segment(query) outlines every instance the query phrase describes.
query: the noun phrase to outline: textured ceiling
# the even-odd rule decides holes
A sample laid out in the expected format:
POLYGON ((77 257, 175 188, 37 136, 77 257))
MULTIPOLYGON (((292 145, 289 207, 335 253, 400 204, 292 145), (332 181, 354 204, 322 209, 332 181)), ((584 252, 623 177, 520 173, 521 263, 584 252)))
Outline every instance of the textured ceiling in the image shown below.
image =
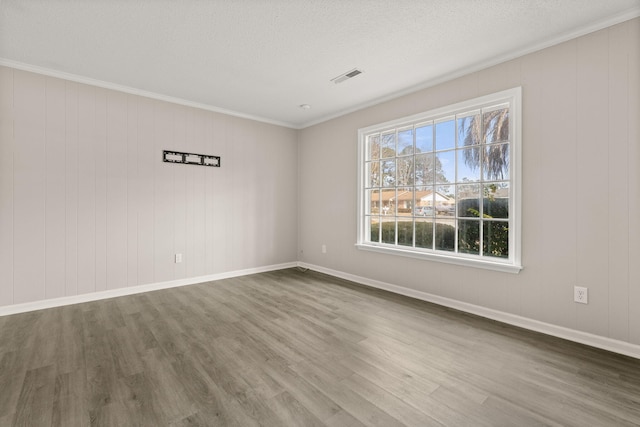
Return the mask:
POLYGON ((112 84, 243 116, 299 128, 474 70, 640 15, 640 0, 208 0, 173 1, 163 0, 84 0, 0 0, 0 64, 39 71, 105 85, 112 84), (331 79, 356 67, 365 70, 363 74, 336 86, 331 79), (300 104, 310 104, 309 110, 299 109, 300 104))

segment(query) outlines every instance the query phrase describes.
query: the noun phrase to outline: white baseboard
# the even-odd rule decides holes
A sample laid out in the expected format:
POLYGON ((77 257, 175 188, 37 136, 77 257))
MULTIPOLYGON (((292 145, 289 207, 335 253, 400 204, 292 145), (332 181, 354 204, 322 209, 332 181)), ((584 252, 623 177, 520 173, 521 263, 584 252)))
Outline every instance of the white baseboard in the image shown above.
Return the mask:
POLYGON ((422 300, 476 315, 526 329, 565 339, 609 351, 640 359, 640 346, 626 342, 571 329, 500 311, 439 296, 416 290, 387 283, 315 265, 299 262, 298 266, 340 278, 371 287, 422 300))
POLYGON ((286 263, 227 272, 195 277, 122 288, 71 296, 57 298, 0 307, 0 316, 15 314, 32 311, 63 306, 141 293, 157 290, 183 286, 241 276, 295 267, 299 264, 295 262, 286 263))
POLYGON ((0 316, 22 313, 31 311, 87 302, 200 283, 295 267, 306 268, 367 286, 384 290, 440 305, 523 328, 621 354, 635 358, 640 359, 640 346, 626 342, 571 329, 500 311, 439 296, 384 282, 302 262, 285 263, 182 279, 78 295, 18 304, 0 307, 0 316))

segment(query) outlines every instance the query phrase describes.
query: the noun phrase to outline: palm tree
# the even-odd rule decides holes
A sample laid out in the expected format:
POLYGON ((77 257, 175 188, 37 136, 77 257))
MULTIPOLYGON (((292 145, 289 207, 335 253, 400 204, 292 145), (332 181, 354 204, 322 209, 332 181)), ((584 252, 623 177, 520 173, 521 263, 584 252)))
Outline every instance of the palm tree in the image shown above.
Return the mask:
POLYGON ((475 169, 482 164, 485 177, 490 180, 500 180, 508 178, 509 164, 509 144, 493 144, 499 142, 506 142, 510 141, 509 128, 509 108, 489 111, 460 119, 459 136, 465 147, 473 147, 473 149, 464 150, 464 160, 467 166, 475 169), (486 144, 482 152, 480 147, 482 143, 486 144))
MULTIPOLYGON (((472 147, 464 150, 463 160, 467 166, 474 169, 482 166, 484 180, 501 180, 509 178, 509 145, 510 138, 509 109, 505 108, 485 112, 460 119, 459 137, 465 147, 472 147)), ((487 214, 497 209, 508 210, 508 204, 504 204, 504 200, 499 201, 493 197, 491 191, 495 192, 496 184, 490 184, 484 187, 490 192, 484 195, 480 206, 471 199, 464 201, 469 206, 467 210, 474 216, 483 218, 480 226, 483 230, 483 238, 481 242, 478 226, 471 227, 463 233, 459 245, 474 253, 478 251, 481 244, 486 255, 497 257, 509 257, 509 230, 508 223, 491 221, 493 217, 487 214), (488 208, 489 204, 493 207, 488 208)), ((508 214, 502 214, 499 218, 505 218, 508 214)), ((462 209, 462 205, 457 208, 462 209)))

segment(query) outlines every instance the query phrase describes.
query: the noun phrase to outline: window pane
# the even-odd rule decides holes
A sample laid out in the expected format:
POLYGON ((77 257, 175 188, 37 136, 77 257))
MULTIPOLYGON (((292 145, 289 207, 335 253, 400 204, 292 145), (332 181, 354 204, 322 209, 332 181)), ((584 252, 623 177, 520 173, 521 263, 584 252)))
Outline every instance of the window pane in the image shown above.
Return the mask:
POLYGON ((458 119, 458 147, 468 147, 478 145, 480 144, 482 135, 482 129, 480 117, 480 114, 472 114, 458 119))
POLYGON ((396 160, 385 160, 381 161, 382 183, 382 187, 391 187, 395 186, 396 180, 396 160))
POLYGON ((483 221, 483 255, 488 256, 506 258, 508 257, 508 245, 509 241, 508 230, 508 222, 490 221, 483 221))
POLYGON ((367 137, 367 142, 368 146, 367 151, 368 157, 367 155, 367 160, 375 160, 379 159, 380 155, 380 136, 376 134, 377 135, 372 135, 367 137))
POLYGON ((497 183, 486 184, 483 186, 484 204, 484 218, 509 218, 509 183, 505 182, 499 182, 497 183))
POLYGON ((403 158, 397 158, 397 185, 414 185, 414 157, 405 157, 403 158))
POLYGON ((483 113, 484 142, 488 144, 491 143, 509 141, 509 109, 507 108, 491 111, 483 113))
POLYGON ((416 207, 414 210, 414 215, 416 216, 433 217, 435 213, 434 206, 434 192, 433 187, 416 187, 415 194, 415 203, 416 207))
POLYGON ((435 224, 435 249, 440 250, 450 251, 454 251, 455 247, 455 220, 438 220, 435 224))
POLYGON ((493 144, 485 147, 483 164, 484 172, 484 180, 505 180, 510 178, 509 171, 509 143, 504 144, 493 144))
POLYGON ((429 219, 416 218, 415 223, 415 247, 433 249, 433 220, 429 219))
POLYGON ((395 202, 396 193, 395 189, 386 189, 381 191, 381 210, 380 215, 394 215, 394 209, 392 209, 392 206, 395 202))
POLYGON ((400 245, 409 246, 413 246, 413 220, 410 218, 399 218, 397 223, 398 243, 400 245))
POLYGON ((436 190, 434 195, 436 215, 441 216, 455 216, 455 185, 436 186, 436 190))
POLYGON ((472 147, 459 150, 457 150, 458 155, 457 172, 457 182, 474 182, 480 180, 480 147, 472 147))
POLYGON ((465 184, 457 186, 457 197, 458 217, 473 217, 480 218, 480 184, 465 184))
POLYGON ((462 253, 479 254, 480 242, 480 221, 476 220, 458 220, 458 252, 462 253))
POLYGON ((413 196, 414 198, 414 192, 412 187, 408 187, 404 188, 402 187, 397 189, 397 201, 396 206, 398 216, 412 216, 413 209, 414 203, 413 196))
POLYGON ((407 155, 413 154, 413 127, 405 130, 400 130, 398 133, 398 143, 397 150, 398 156, 407 155))
POLYGON ((366 164, 367 168, 366 170, 367 178, 367 187, 376 187, 380 186, 380 164, 379 160, 374 162, 370 162, 366 164))
POLYGON ((379 227, 380 223, 379 221, 379 217, 375 216, 376 217, 369 217, 370 225, 370 241, 373 242, 379 242, 380 235, 379 232, 380 231, 379 227))
POLYGON ((448 151, 446 152, 442 152, 436 153, 435 168, 435 178, 437 183, 453 183, 455 180, 455 151, 448 151))
POLYGON ((416 153, 420 153, 429 152, 433 151, 433 125, 428 125, 426 126, 417 127, 415 131, 416 133, 416 153))
POLYGON ((373 190, 366 190, 366 195, 365 210, 366 208, 365 214, 371 214, 378 215, 380 212, 380 190, 377 189, 373 190))
POLYGON ((383 218, 381 223, 382 227, 382 243, 395 244, 396 225, 395 218, 391 217, 392 218, 383 218))
POLYGON ((435 142, 436 150, 443 150, 448 149, 455 148, 455 121, 450 119, 449 121, 441 122, 436 124, 436 131, 435 142))
POLYGON ((396 153, 395 148, 395 132, 389 133, 382 134, 381 141, 381 146, 380 150, 381 154, 381 158, 386 158, 395 157, 396 153))
POLYGON ((433 154, 424 154, 420 155, 415 155, 415 181, 416 185, 430 184, 434 184, 434 171, 433 166, 434 160, 433 154))

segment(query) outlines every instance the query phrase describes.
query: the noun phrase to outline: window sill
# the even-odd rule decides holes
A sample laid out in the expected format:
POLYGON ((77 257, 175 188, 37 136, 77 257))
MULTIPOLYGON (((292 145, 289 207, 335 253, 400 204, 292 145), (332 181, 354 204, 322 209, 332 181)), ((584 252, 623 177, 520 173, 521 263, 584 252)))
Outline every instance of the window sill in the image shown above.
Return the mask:
POLYGON ((516 274, 524 267, 518 264, 513 264, 506 262, 495 261, 459 256, 450 256, 445 253, 430 253, 414 250, 408 248, 392 247, 373 244, 357 243, 355 246, 360 250, 370 251, 380 253, 426 260, 464 266, 491 270, 516 274))

